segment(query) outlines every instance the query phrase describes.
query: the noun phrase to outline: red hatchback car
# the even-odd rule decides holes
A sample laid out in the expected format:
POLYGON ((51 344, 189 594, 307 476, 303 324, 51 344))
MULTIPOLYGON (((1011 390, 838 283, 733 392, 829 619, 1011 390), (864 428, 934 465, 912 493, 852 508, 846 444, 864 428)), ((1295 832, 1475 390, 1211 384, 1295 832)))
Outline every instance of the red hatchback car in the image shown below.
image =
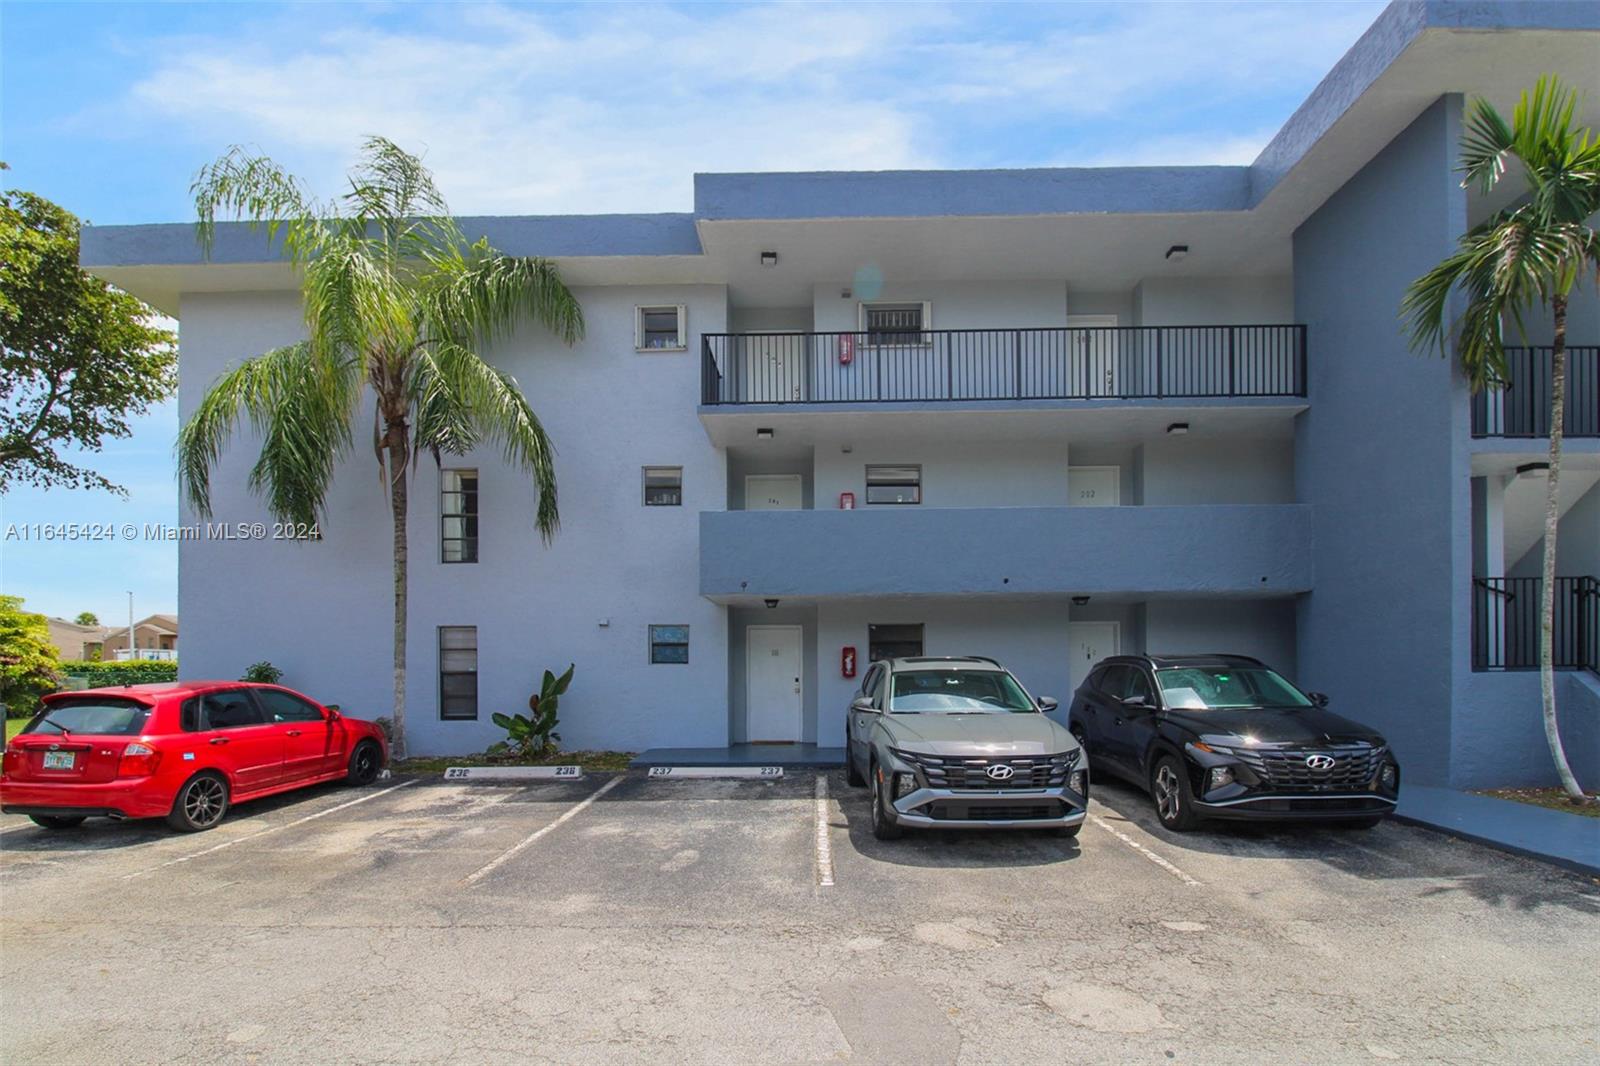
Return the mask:
POLYGON ((172 827, 191 832, 215 827, 232 804, 340 778, 359 785, 373 781, 387 761, 387 739, 375 723, 348 717, 283 687, 242 682, 192 681, 57 693, 44 697, 44 706, 6 746, 0 772, 0 811, 27 815, 46 829, 69 829, 93 815, 120 818, 166 817, 172 827))

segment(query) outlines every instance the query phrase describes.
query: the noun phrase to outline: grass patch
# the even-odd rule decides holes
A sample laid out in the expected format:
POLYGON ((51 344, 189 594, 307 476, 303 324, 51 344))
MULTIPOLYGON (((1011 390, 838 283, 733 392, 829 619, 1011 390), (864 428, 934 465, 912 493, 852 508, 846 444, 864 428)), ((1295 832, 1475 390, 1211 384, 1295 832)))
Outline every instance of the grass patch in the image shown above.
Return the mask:
POLYGON ((1506 789, 1482 790, 1478 794, 1500 799, 1523 803, 1593 818, 1600 818, 1600 798, 1590 794, 1588 802, 1577 806, 1570 802, 1564 790, 1557 788, 1528 788, 1524 789, 1506 789))
POLYGON ((481 754, 460 756, 416 757, 394 763, 391 768, 396 775, 420 775, 441 773, 447 768, 459 766, 521 766, 580 765, 587 772, 615 772, 627 769, 635 753, 612 751, 575 751, 558 753, 544 759, 526 760, 481 754))
POLYGON ((15 736, 28 724, 29 718, 5 718, 5 740, 8 742, 11 738, 15 736))

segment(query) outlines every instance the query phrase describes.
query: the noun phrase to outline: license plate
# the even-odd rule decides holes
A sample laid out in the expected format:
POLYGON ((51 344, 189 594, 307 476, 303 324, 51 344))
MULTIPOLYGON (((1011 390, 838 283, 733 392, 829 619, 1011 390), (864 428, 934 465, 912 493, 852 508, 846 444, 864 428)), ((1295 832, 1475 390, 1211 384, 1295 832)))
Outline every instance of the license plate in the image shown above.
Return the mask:
POLYGON ((44 752, 43 767, 47 769, 73 769, 75 761, 75 753, 71 752, 44 752))

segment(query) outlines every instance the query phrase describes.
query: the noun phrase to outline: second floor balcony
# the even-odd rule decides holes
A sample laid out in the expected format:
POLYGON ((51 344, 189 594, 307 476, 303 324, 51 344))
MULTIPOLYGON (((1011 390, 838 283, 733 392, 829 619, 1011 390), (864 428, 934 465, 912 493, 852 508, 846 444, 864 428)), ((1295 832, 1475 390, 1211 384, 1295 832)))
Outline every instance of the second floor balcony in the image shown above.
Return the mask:
POLYGON ((727 409, 761 405, 779 405, 1126 400, 1304 397, 1306 392, 1306 328, 1302 325, 1226 325, 1214 326, 1051 328, 706 334, 702 346, 702 404, 727 409))
MULTIPOLYGON (((1549 346, 1507 347, 1505 352, 1509 384, 1484 390, 1472 397, 1471 432, 1475 438, 1542 438, 1550 435, 1552 409, 1553 353, 1549 346)), ((1600 438, 1600 346, 1568 346, 1563 430, 1566 437, 1600 438)))

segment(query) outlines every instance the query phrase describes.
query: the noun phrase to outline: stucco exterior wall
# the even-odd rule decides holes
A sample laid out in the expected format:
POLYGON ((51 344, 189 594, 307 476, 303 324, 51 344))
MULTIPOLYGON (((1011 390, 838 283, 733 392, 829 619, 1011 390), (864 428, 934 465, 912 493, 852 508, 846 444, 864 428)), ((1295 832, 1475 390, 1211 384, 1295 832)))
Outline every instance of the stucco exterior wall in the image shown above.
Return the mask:
POLYGON ((1316 588, 1301 600, 1297 629, 1299 681, 1309 688, 1340 693, 1340 707, 1386 733, 1414 784, 1447 784, 1450 756, 1453 657, 1457 651, 1457 581, 1463 602, 1470 576, 1469 483, 1464 466, 1467 435, 1465 390, 1446 361, 1411 353, 1396 314, 1406 285, 1449 253, 1465 225, 1465 197, 1453 172, 1461 125, 1461 99, 1441 98, 1323 205, 1294 235, 1295 313, 1308 326, 1310 409, 1298 417, 1295 452, 1297 491, 1315 507, 1316 588))
MULTIPOLYGON (((520 381, 556 446, 563 526, 551 546, 543 546, 533 527, 535 499, 526 477, 505 467, 492 447, 447 464, 478 467, 480 479, 480 560, 476 565, 438 562, 438 472, 425 456, 413 477, 410 523, 411 575, 408 712, 412 749, 423 753, 480 750, 499 737, 489 713, 523 709, 542 669, 579 665, 563 706, 561 732, 569 748, 725 743, 727 736, 727 645, 724 609, 698 596, 697 513, 726 505, 725 456, 711 446, 695 415, 699 369, 697 333, 726 328, 726 297, 721 286, 578 289, 588 324, 588 337, 570 351, 535 327, 523 328, 490 355, 520 381), (479 720, 442 722, 437 715, 437 626, 479 627, 479 720), (633 350, 634 305, 686 303, 691 340, 688 352, 639 354, 633 350), (683 506, 643 508, 640 467, 658 464, 684 467, 683 506), (649 665, 646 627, 656 622, 691 626, 688 665, 649 665)), ((285 670, 285 682, 364 717, 389 714, 391 637, 390 524, 362 418, 356 429, 357 445, 338 471, 320 543, 191 542, 180 555, 180 603, 186 629, 181 669, 185 677, 235 677, 248 663, 267 658, 285 670)), ((180 410, 186 417, 224 364, 302 335, 294 297, 193 293, 184 298, 180 410)), ((256 450, 245 433, 226 454, 214 483, 215 517, 227 521, 270 520, 244 483, 256 450)))
POLYGON ((1205 278, 1168 278, 1146 279, 1135 288, 1132 301, 1137 325, 1145 326, 1286 324, 1296 322, 1293 283, 1289 277, 1259 277, 1205 278))
POLYGON ((861 302, 905 302, 926 301, 932 304, 930 329, 1005 329, 1066 326, 1067 290, 1065 281, 886 281, 877 294, 856 290, 854 279, 846 278, 834 283, 819 283, 813 287, 815 330, 824 332, 859 330, 859 306, 861 302), (851 290, 851 297, 841 297, 842 290, 851 290))

